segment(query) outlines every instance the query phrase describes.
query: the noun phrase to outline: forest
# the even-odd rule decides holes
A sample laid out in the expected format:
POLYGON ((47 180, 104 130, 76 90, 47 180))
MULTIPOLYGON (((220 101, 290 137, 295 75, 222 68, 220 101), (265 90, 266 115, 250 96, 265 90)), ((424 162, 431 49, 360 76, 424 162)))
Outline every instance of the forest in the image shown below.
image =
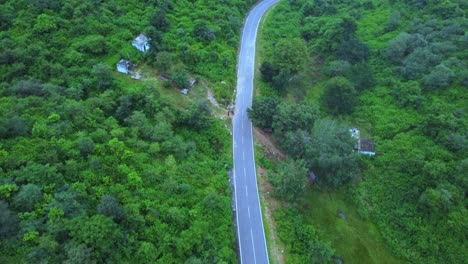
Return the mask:
POLYGON ((0 263, 236 263, 236 251, 230 203, 231 192, 226 171, 232 166, 230 135, 223 122, 214 117, 208 103, 203 100, 181 99, 178 89, 186 86, 191 75, 211 86, 217 99, 226 105, 232 96, 235 79, 236 54, 243 18, 253 1, 118 0, 100 1, 54 0, 7 0, 0 3, 0 263), (138 81, 117 72, 114 67, 120 59, 130 60, 148 73, 149 77, 138 81), (150 50, 142 54, 130 44, 139 33, 145 33, 150 39, 150 50), (169 76, 170 81, 159 81, 159 75, 169 76))
MULTIPOLYGON (((394 257, 390 260, 355 252, 350 253, 345 263, 376 263, 375 259, 384 263, 466 263, 468 234, 467 230, 468 146, 467 89, 468 85, 467 56, 468 41, 466 11, 468 7, 466 1, 391 0, 387 1, 315 0, 283 0, 271 10, 264 22, 259 47, 260 53, 256 96, 249 114, 254 125, 272 134, 273 141, 287 154, 288 159, 279 163, 264 161, 262 166, 268 168, 268 178, 275 190, 275 196, 286 204, 276 212, 277 233, 285 245, 286 263, 328 263, 344 256, 344 249, 337 250, 336 240, 331 241, 325 232, 329 227, 315 221, 314 208, 323 208, 310 197, 341 197, 339 203, 344 204, 343 199, 351 200, 361 222, 371 223, 376 226, 379 237, 394 257), (348 129, 353 127, 359 128, 363 136, 375 141, 376 155, 371 157, 360 155, 353 150, 356 143, 348 129), (316 175, 314 183, 311 187, 307 176, 312 170, 316 175)), ((344 230, 350 226, 345 223, 336 229, 344 230)), ((352 236, 365 236, 354 232, 352 236)))

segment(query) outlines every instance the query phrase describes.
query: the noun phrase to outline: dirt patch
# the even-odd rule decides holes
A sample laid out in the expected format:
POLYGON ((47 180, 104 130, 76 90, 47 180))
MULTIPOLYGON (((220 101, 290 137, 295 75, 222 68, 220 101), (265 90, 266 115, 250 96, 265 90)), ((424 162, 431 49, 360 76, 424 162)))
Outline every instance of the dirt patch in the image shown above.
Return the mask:
POLYGON ((278 161, 279 160, 283 160, 287 157, 286 156, 281 150, 276 147, 271 137, 271 135, 264 132, 260 129, 258 128, 254 128, 254 134, 255 140, 259 142, 262 146, 264 150, 264 154, 267 158, 278 161))
POLYGON ((213 106, 220 107, 220 106, 216 99, 215 98, 213 93, 211 89, 207 87, 207 97, 209 101, 210 101, 213 106))
POLYGON ((285 264, 284 250, 284 246, 277 235, 276 228, 276 224, 274 218, 274 211, 282 205, 279 201, 272 197, 273 189, 271 185, 267 180, 267 172, 264 168, 257 166, 257 172, 260 188, 259 187, 260 197, 264 206, 264 220, 267 225, 266 233, 268 232, 270 247, 269 246, 270 260, 271 262, 277 264, 285 264))

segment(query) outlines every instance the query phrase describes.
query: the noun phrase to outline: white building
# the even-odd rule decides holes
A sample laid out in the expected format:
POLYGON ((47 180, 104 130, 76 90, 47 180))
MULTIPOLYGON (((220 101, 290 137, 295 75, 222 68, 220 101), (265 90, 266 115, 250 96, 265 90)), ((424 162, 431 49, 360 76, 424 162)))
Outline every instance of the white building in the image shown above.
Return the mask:
POLYGON ((145 35, 142 33, 136 37, 132 42, 132 46, 133 46, 139 50, 139 51, 144 52, 150 49, 149 38, 145 35))
POLYGON ((117 63, 117 71, 122 73, 127 74, 132 73, 133 68, 133 64, 130 61, 122 59, 117 63))

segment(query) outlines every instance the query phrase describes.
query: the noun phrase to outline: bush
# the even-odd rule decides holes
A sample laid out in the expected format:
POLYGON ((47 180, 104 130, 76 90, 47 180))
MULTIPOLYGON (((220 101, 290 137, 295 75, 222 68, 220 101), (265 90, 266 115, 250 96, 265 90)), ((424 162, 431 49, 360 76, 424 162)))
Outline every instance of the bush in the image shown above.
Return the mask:
POLYGON ((439 64, 438 66, 427 75, 422 79, 423 84, 426 89, 431 90, 442 88, 449 86, 453 80, 455 76, 454 72, 443 64, 439 64))

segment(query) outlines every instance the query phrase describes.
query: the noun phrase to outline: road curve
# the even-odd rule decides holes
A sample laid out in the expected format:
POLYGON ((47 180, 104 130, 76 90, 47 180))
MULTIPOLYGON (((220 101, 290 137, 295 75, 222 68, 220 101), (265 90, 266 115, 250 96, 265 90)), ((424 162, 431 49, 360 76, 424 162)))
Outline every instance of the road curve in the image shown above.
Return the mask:
POLYGON ((248 118, 246 110, 250 107, 252 102, 255 55, 255 46, 258 27, 262 16, 269 8, 278 2, 278 0, 263 0, 256 5, 249 13, 243 28, 238 63, 237 88, 236 103, 235 101, 236 113, 233 119, 233 148, 234 170, 234 183, 237 227, 237 234, 239 246, 240 263, 249 264, 261 264, 269 262, 258 191, 254 155, 252 125, 248 118))

